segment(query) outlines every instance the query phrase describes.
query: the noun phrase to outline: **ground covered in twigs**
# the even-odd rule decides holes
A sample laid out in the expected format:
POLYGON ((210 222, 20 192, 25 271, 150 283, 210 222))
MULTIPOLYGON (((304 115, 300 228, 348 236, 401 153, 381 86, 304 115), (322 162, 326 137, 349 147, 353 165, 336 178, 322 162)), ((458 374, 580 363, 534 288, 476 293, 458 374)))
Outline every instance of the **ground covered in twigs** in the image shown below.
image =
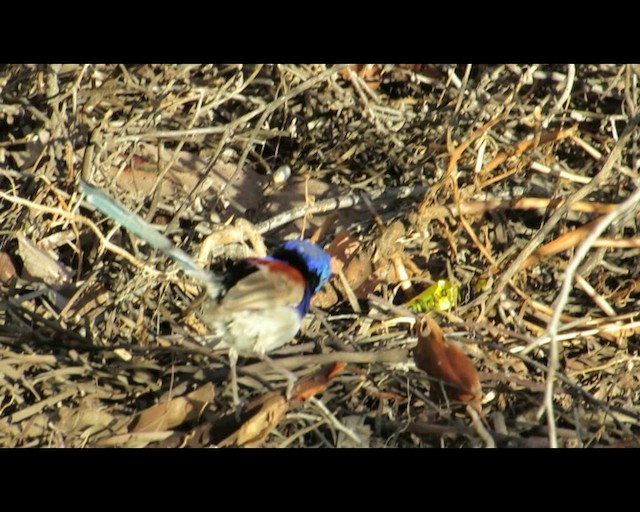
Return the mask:
POLYGON ((334 447, 637 446, 640 441, 639 272, 638 203, 638 67, 605 65, 504 66, 388 65, 354 66, 299 65, 1 66, 0 70, 0 447, 201 446, 334 447), (145 218, 203 264, 222 272, 226 260, 262 252, 288 237, 312 238, 332 253, 337 273, 318 295, 296 341, 270 356, 300 378, 289 400, 285 396, 286 380, 269 366, 251 358, 239 360, 240 396, 245 406, 238 422, 233 411, 226 350, 201 347, 209 333, 187 309, 200 290, 172 261, 85 203, 77 187, 81 176, 145 218))

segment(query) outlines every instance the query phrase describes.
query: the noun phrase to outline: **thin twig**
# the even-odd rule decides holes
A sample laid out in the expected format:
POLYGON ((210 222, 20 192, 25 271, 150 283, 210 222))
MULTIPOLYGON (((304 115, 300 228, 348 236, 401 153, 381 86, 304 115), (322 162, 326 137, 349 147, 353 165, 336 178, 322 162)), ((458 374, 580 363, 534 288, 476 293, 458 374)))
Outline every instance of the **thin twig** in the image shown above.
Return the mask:
POLYGON ((494 283, 492 295, 487 302, 486 309, 491 310, 497 303, 501 296, 504 289, 512 278, 521 268, 526 259, 538 248, 546 237, 564 217, 574 203, 581 200, 590 194, 608 180, 616 161, 632 132, 640 120, 640 115, 636 115, 629 122, 622 135, 609 155, 600 172, 587 184, 569 196, 566 200, 549 218, 545 224, 531 239, 509 266, 494 283))
POLYGON ((129 210, 102 191, 88 184, 81 178, 79 186, 80 191, 85 195, 85 199, 104 214, 141 238, 154 248, 159 250, 171 258, 182 267, 185 273, 206 287, 208 296, 214 300, 221 292, 221 281, 219 277, 208 271, 201 268, 188 253, 177 247, 165 236, 155 229, 137 214, 129 210))
POLYGON ((567 73, 566 82, 564 90, 560 98, 552 108, 548 115, 545 119, 542 124, 543 127, 546 128, 555 115, 561 111, 564 107, 564 104, 569 100, 573 87, 575 79, 576 71, 576 64, 568 64, 568 68, 567 73))
POLYGON ((21 205, 43 213, 48 213, 62 217, 72 222, 80 223, 89 227, 96 235, 101 243, 106 249, 123 258, 133 265, 138 268, 143 268, 153 276, 159 276, 163 273, 151 268, 145 263, 140 261, 134 256, 124 249, 112 243, 106 239, 97 225, 87 218, 83 216, 73 214, 60 208, 46 206, 18 197, 8 195, 0 190, 0 198, 15 204, 21 205))
MULTIPOLYGON (((560 292, 553 306, 554 313, 548 325, 547 329, 550 340, 550 349, 544 403, 539 415, 546 411, 549 433, 550 446, 554 448, 558 446, 553 404, 554 379, 559 366, 558 329, 560 321, 560 315, 567 303, 574 276, 580 264, 592 246, 594 241, 599 237, 610 224, 630 211, 640 202, 640 187, 634 193, 621 204, 619 208, 603 217, 581 244, 567 267, 560 292)), ((624 130, 627 135, 630 130, 624 130)))
POLYGON ((489 432, 482 423, 481 419, 477 411, 471 406, 467 405, 466 410, 467 414, 471 417, 472 425, 478 435, 483 441, 487 448, 495 448, 496 446, 495 441, 489 432))
MULTIPOLYGON (((304 205, 279 214, 256 225, 257 232, 263 234, 274 230, 292 221, 311 214, 325 213, 331 211, 349 208, 364 202, 360 193, 343 195, 338 198, 332 198, 318 201, 311 205, 304 205)), ((392 188, 369 194, 369 197, 373 200, 385 200, 392 199, 396 200, 423 195, 429 188, 420 186, 416 187, 402 187, 392 188)))
POLYGON ((321 412, 331 425, 339 431, 343 433, 352 440, 359 445, 363 444, 360 439, 355 433, 345 426, 337 419, 333 413, 331 413, 323 403, 315 397, 310 397, 309 402, 313 403, 321 412))
MULTIPOLYGON (((252 131, 249 139, 246 143, 245 148, 239 159, 236 170, 229 179, 227 183, 231 183, 234 180, 236 173, 242 169, 249 152, 252 148, 252 144, 258 132, 264 124, 268 116, 279 107, 318 83, 325 81, 345 67, 347 65, 336 65, 313 77, 294 88, 286 94, 280 97, 266 106, 260 118, 252 131)), ((227 186, 223 186, 219 193, 222 194, 227 186)))

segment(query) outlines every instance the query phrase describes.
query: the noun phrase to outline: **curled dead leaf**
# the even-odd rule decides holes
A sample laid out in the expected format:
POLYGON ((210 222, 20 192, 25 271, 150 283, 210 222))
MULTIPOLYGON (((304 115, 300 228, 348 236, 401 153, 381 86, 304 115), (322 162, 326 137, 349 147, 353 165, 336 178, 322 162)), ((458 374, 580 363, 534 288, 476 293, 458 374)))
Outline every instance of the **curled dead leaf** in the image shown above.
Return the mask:
POLYGON ((218 444, 219 447, 258 447, 276 427, 284 416, 288 409, 288 403, 282 394, 275 392, 270 392, 250 403, 243 409, 243 417, 248 417, 234 432, 218 444))
POLYGON ((43 282, 55 289, 58 289, 71 283, 73 275, 72 271, 61 263, 57 261, 57 255, 45 251, 39 247, 22 232, 15 233, 18 241, 19 253, 23 261, 26 275, 32 278, 43 282))
POLYGON ((345 229, 337 233, 330 245, 325 250, 334 258, 341 262, 343 266, 349 263, 349 262, 356 254, 360 246, 360 241, 351 236, 345 229))
POLYGON ((10 256, 5 252, 0 252, 0 283, 8 283, 17 276, 17 272, 10 256))
POLYGON ((350 74, 349 69, 356 73, 359 77, 363 79, 371 89, 376 90, 380 85, 383 72, 383 66, 376 64, 352 64, 347 67, 349 68, 344 68, 337 73, 345 80, 350 80, 350 74))
POLYGON ((416 366, 441 382, 432 382, 430 389, 431 398, 440 404, 447 400, 462 402, 470 405, 480 412, 482 392, 480 382, 474 365, 461 349, 452 343, 446 341, 443 333, 436 321, 426 314, 418 323, 418 343, 413 353, 416 366))
POLYGON ((388 225, 384 230, 379 239, 377 244, 378 250, 378 258, 385 257, 396 254, 401 254, 404 246, 400 240, 406 236, 406 230, 401 221, 395 221, 388 225))
POLYGON ((292 392, 292 401, 301 400, 306 400, 315 395, 325 390, 329 382, 345 369, 346 364, 341 362, 336 362, 332 364, 324 367, 314 374, 298 381, 295 386, 292 392))
MULTIPOLYGON (((332 273, 337 275, 342 269, 346 274, 353 276, 354 282, 347 278, 353 289, 358 286, 371 274, 372 270, 368 268, 368 274, 363 277, 360 276, 363 272, 355 276, 354 275, 362 265, 355 263, 360 257, 359 249, 361 245, 359 241, 350 235, 345 229, 336 234, 331 244, 325 249, 331 255, 331 263, 332 273), (360 282, 356 282, 359 277, 360 282)), ((319 293, 314 294, 312 301, 312 306, 323 308, 328 308, 334 305, 338 302, 338 295, 334 286, 337 286, 337 280, 325 286, 319 293)))
POLYGON ((161 432, 144 432, 120 434, 105 438, 100 439, 95 443, 95 447, 100 447, 107 448, 111 447, 126 448, 143 448, 152 443, 156 443, 165 440, 173 435, 173 431, 163 431, 161 432))
POLYGON ((208 383, 183 397, 174 398, 166 402, 157 404, 144 410, 140 414, 137 422, 131 431, 135 433, 146 432, 159 432, 171 429, 187 421, 191 421, 197 419, 206 405, 212 401, 214 396, 215 390, 212 383, 208 383))
POLYGON ((337 293, 334 287, 333 287, 331 283, 325 285, 322 289, 313 296, 311 302, 312 306, 323 309, 327 309, 331 307, 336 304, 339 300, 337 293))
POLYGON ((372 257, 371 251, 363 251, 356 256, 349 264, 344 271, 347 281, 352 287, 357 298, 363 300, 367 298, 368 294, 373 292, 378 284, 378 280, 375 278, 373 266, 371 261, 372 257))
MULTIPOLYGON (((217 444, 220 447, 256 447, 262 444, 281 421, 292 403, 307 399, 325 390, 329 382, 347 366, 343 363, 337 362, 321 368, 318 372, 299 381, 293 389, 291 401, 287 401, 283 393, 275 392, 268 393, 249 403, 242 409, 241 423, 239 427, 233 427, 233 431, 217 444)), ((231 415, 221 419, 213 425, 214 438, 219 434, 228 430, 231 421, 235 421, 235 417, 231 415)))
POLYGON ((82 403, 80 407, 75 408, 63 407, 58 411, 58 415, 59 419, 55 427, 68 436, 72 434, 77 434, 90 432, 92 433, 99 432, 111 426, 115 423, 115 418, 105 410, 89 402, 90 403, 82 403))

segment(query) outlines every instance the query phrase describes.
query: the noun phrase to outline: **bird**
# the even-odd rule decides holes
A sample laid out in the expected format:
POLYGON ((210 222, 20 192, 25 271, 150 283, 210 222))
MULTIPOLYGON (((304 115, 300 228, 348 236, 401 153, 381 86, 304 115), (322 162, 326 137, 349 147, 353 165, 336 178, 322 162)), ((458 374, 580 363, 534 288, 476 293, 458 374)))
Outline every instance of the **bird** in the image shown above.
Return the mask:
POLYGON ((196 311, 201 320, 214 336, 214 340, 222 342, 229 350, 230 369, 234 406, 238 409, 240 403, 237 382, 236 368, 238 356, 250 357, 254 356, 265 361, 289 378, 288 395, 296 378, 291 373, 275 364, 266 354, 290 342, 299 331, 303 318, 309 312, 311 297, 321 289, 331 276, 331 256, 316 244, 306 240, 288 240, 278 246, 271 256, 246 258, 237 261, 222 275, 203 269, 184 251, 174 246, 171 241, 136 214, 127 209, 104 192, 90 185, 81 178, 79 187, 87 202, 115 221, 176 261, 205 290, 185 310, 196 311))
POLYGON ((214 299, 205 295, 204 301, 196 299, 194 303, 201 302, 198 315, 207 328, 229 349, 229 355, 234 405, 239 405, 236 371, 238 356, 260 358, 289 378, 288 395, 296 379, 292 374, 272 361, 267 354, 290 342, 298 333, 303 319, 309 310, 311 297, 321 289, 331 276, 331 256, 316 244, 306 240, 288 240, 281 244, 269 257, 247 258, 237 261, 226 273, 222 282, 221 293, 214 299))

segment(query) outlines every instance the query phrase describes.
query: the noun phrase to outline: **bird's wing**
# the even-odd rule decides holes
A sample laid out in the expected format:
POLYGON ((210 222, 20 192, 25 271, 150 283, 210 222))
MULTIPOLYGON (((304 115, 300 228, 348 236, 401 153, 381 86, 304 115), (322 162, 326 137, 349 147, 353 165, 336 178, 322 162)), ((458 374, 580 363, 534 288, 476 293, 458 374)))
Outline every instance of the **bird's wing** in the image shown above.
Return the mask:
POLYGON ((229 290, 220 303, 220 309, 230 311, 260 309, 279 306, 297 306, 304 299, 305 285, 305 280, 303 276, 298 270, 283 262, 275 260, 256 260, 252 263, 257 267, 256 271, 241 279, 229 290))

